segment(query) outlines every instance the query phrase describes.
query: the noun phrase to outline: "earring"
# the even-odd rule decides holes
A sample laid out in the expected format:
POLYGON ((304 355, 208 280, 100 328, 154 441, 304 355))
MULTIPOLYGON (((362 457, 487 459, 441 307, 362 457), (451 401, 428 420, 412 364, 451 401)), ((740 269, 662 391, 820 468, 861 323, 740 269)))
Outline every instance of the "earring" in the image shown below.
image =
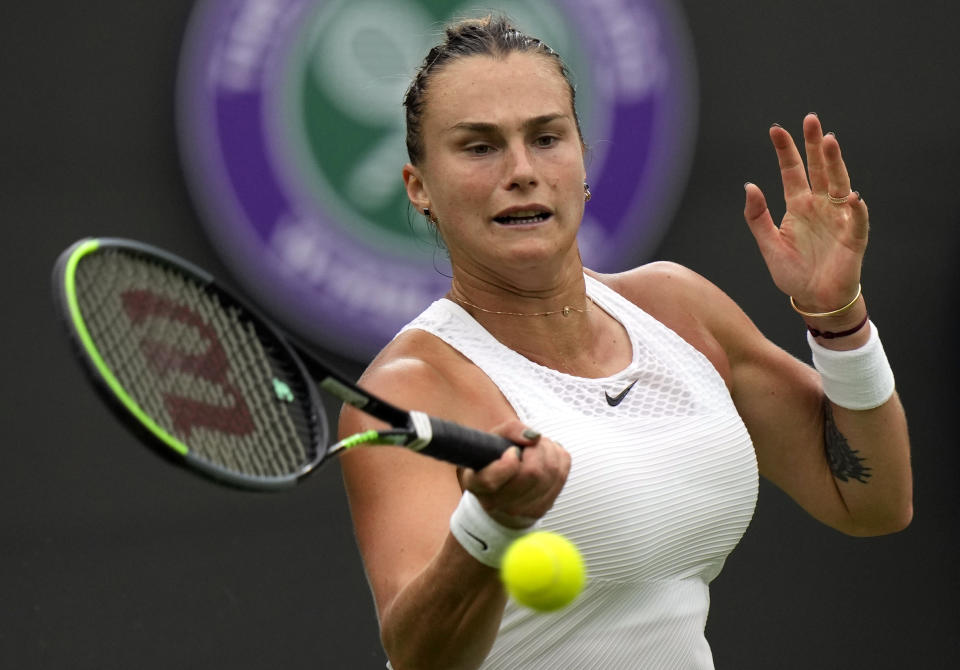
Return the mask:
POLYGON ((429 219, 430 217, 430 212, 429 208, 424 208, 423 211, 424 216, 429 219))
POLYGON ((589 202, 592 198, 592 195, 588 184, 585 180, 584 183, 584 196, 585 202, 589 202))

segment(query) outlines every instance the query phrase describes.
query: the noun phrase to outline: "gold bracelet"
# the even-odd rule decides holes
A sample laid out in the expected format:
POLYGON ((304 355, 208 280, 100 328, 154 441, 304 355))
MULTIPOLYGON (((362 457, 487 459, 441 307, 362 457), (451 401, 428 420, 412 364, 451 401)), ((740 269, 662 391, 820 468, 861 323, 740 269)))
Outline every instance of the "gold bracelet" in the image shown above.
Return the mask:
POLYGON ((833 311, 814 313, 804 311, 799 308, 792 296, 790 296, 790 304, 795 311, 805 317, 812 318, 822 318, 840 315, 850 310, 861 296, 862 292, 862 287, 859 283, 856 295, 849 303, 842 307, 833 311))

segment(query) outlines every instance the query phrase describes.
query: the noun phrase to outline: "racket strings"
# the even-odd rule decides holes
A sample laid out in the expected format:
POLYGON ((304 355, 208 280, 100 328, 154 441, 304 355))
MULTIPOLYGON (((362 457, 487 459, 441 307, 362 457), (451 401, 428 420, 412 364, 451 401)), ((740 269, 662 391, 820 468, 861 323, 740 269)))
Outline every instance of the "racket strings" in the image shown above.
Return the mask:
POLYGON ((240 352, 248 364, 240 366, 243 387, 256 387, 269 382, 273 391, 272 397, 261 393, 253 394, 254 414, 262 424, 258 429, 264 441, 264 449, 258 454, 278 462, 282 468, 288 469, 287 462, 298 466, 309 460, 310 456, 305 446, 311 443, 300 438, 304 433, 305 422, 301 420, 299 429, 295 418, 306 418, 303 412, 284 411, 284 403, 290 402, 279 395, 276 381, 285 384, 292 397, 307 397, 305 390, 299 388, 296 395, 284 379, 292 380, 292 375, 279 372, 271 362, 275 357, 268 354, 252 322, 241 323, 237 316, 237 310, 230 310, 236 326, 246 329, 247 337, 240 340, 240 352))
POLYGON ((110 250, 87 255, 77 267, 77 292, 81 313, 100 355, 131 399, 163 429, 188 446, 191 455, 215 467, 254 477, 281 477, 296 473, 314 458, 318 436, 318 419, 308 390, 281 345, 264 342, 266 329, 261 329, 237 307, 223 304, 218 294, 189 276, 129 252, 110 250))

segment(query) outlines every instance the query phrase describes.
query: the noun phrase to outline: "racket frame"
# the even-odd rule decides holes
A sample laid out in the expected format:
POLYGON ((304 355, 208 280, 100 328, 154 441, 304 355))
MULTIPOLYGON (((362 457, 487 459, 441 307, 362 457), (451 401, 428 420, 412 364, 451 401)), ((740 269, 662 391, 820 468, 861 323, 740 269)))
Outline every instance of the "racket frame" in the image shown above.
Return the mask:
POLYGON ((153 447, 158 443, 166 447, 159 452, 220 482, 248 489, 273 490, 288 488, 296 484, 334 454, 361 444, 383 444, 399 446, 460 465, 480 469, 514 445, 503 437, 432 417, 420 411, 405 411, 369 393, 319 359, 296 337, 278 328, 258 310, 204 270, 174 254, 145 243, 122 238, 82 238, 66 249, 57 260, 53 274, 55 299, 78 358, 83 360, 83 367, 106 402, 125 425, 131 427, 153 447), (309 406, 318 427, 313 457, 295 472, 279 477, 252 476, 224 468, 193 455, 189 447, 158 425, 123 388, 103 359, 87 329, 76 296, 76 269, 83 257, 106 248, 112 248, 164 262, 196 281, 205 289, 218 295, 223 304, 232 305, 246 313, 261 335, 266 332, 274 345, 283 350, 309 394, 309 406), (367 431, 346 438, 326 448, 329 437, 329 425, 317 388, 323 389, 340 400, 390 425, 390 429, 367 431))
POLYGON ((53 274, 54 299, 59 308, 59 315, 67 331, 76 357, 82 361, 82 367, 96 390, 120 421, 167 459, 189 467, 221 483, 246 489, 267 491, 291 488, 320 465, 327 457, 326 443, 329 439, 329 423, 313 378, 301 358, 287 340, 259 311, 224 286, 206 271, 180 257, 151 245, 123 238, 103 237, 80 239, 62 252, 54 265, 53 274), (284 350, 309 395, 308 405, 311 409, 317 437, 310 446, 314 455, 298 469, 283 476, 252 476, 221 467, 195 455, 186 444, 163 428, 139 406, 112 372, 89 333, 76 295, 76 270, 81 260, 89 254, 111 248, 158 259, 169 264, 200 284, 204 289, 216 293, 226 305, 232 303, 247 314, 260 333, 267 333, 275 345, 284 350))

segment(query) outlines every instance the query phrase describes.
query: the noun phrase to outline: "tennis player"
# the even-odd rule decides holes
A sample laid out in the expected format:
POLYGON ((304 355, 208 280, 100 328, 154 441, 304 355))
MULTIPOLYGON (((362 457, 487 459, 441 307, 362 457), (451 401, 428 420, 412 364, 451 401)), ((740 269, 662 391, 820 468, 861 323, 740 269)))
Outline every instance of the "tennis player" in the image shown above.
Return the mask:
MULTIPOLYGON (((860 277, 868 230, 868 206, 852 188, 837 141, 812 114, 802 120, 806 165, 790 134, 777 125, 768 131, 781 168, 787 210, 778 227, 758 186, 746 184, 744 213, 775 283, 807 328, 814 367, 792 357, 766 339, 727 295, 693 271, 662 261, 608 276, 583 268, 577 246, 577 230, 590 197, 573 88, 559 55, 497 17, 452 24, 417 72, 405 98, 409 160, 402 172, 411 204, 441 232, 453 267, 450 291, 399 333, 366 370, 361 383, 392 402, 506 436, 519 446, 481 471, 464 470, 399 449, 355 450, 341 460, 359 544, 376 603, 383 644, 394 669, 713 668, 704 630, 709 602, 708 586, 746 529, 755 507, 759 473, 777 485, 816 519, 846 534, 862 536, 898 532, 912 519, 908 431, 876 326, 869 320, 860 277), (543 615, 508 602, 496 571, 505 546, 535 525, 562 533, 579 545, 588 567, 588 585, 575 603, 558 612, 543 615)), ((344 436, 371 427, 374 419, 345 407, 339 428, 344 436)))

